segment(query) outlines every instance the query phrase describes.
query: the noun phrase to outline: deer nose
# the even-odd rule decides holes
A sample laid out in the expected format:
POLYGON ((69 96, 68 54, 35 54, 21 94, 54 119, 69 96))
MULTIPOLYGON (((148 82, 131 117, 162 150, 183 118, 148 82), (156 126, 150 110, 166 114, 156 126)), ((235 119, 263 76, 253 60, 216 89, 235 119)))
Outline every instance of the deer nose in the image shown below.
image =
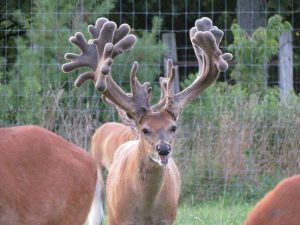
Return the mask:
POLYGON ((171 146, 169 144, 163 143, 161 143, 157 145, 156 148, 156 149, 160 155, 164 155, 165 156, 169 154, 171 150, 171 146))

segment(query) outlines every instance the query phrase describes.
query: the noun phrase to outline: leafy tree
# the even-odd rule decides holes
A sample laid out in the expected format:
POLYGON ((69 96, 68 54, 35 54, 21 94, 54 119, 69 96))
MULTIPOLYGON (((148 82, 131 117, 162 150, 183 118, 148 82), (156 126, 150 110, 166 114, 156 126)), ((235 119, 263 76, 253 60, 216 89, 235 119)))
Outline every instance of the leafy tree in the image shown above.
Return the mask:
POLYGON ((233 24, 231 27, 232 33, 233 31, 234 40, 232 44, 228 46, 228 50, 232 52, 237 63, 231 74, 232 78, 234 78, 237 83, 239 83, 251 93, 256 92, 261 92, 263 93, 266 89, 266 82, 265 80, 268 76, 266 68, 267 63, 271 60, 272 57, 278 55, 278 41, 281 34, 287 30, 291 29, 291 25, 287 21, 283 21, 282 16, 276 15, 268 19, 267 28, 260 27, 250 36, 242 29, 236 24, 233 24))

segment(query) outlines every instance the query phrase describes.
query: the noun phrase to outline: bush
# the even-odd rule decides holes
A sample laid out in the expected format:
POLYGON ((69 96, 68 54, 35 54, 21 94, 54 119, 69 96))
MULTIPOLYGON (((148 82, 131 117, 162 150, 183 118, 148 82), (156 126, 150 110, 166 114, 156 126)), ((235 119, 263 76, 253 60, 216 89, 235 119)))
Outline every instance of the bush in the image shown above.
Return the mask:
POLYGON ((283 177, 299 172, 298 164, 300 144, 298 137, 300 130, 300 98, 292 94, 285 103, 280 101, 278 89, 268 88, 265 96, 261 97, 259 93, 250 93, 240 85, 231 86, 223 83, 219 83, 209 88, 196 100, 189 105, 184 111, 181 119, 182 125, 176 144, 178 164, 182 171, 183 185, 182 198, 193 195, 196 200, 204 200, 223 196, 225 190, 227 194, 239 195, 248 199, 261 197, 262 193, 283 177))
POLYGON ((277 56, 278 52, 278 48, 279 38, 282 33, 292 28, 291 25, 287 21, 283 21, 282 16, 276 15, 269 18, 266 28, 258 27, 250 37, 247 33, 236 24, 232 24, 231 29, 234 38, 234 42, 228 46, 228 50, 232 52, 237 63, 231 74, 232 78, 244 88, 248 89, 250 93, 258 92, 264 94, 266 90, 267 80, 268 76, 267 71, 267 65, 274 56, 277 56))

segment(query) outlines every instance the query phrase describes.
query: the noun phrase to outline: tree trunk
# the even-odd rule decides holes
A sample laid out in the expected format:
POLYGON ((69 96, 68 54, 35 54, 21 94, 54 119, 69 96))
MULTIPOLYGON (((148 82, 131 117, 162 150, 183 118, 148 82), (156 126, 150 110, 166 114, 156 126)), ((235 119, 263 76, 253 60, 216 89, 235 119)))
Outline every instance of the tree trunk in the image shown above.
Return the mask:
POLYGON ((73 17, 71 21, 71 29, 73 33, 77 32, 79 30, 80 26, 81 23, 83 18, 83 14, 84 10, 83 11, 83 6, 82 2, 77 2, 75 9, 75 11, 73 17))
POLYGON ((281 91, 282 98, 284 101, 293 88, 293 54, 292 37, 292 33, 293 32, 289 31, 284 33, 280 36, 279 43, 279 84, 281 91))

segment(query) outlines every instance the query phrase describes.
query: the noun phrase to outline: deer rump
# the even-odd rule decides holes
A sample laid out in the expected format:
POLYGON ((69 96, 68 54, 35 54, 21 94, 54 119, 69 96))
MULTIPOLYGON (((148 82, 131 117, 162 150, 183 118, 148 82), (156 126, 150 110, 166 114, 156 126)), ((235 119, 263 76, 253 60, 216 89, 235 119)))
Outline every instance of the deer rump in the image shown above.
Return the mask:
POLYGON ((285 179, 278 184, 273 190, 266 194, 264 198, 258 202, 258 203, 250 213, 244 223, 244 225, 299 225, 300 223, 300 175, 296 175, 285 179))

